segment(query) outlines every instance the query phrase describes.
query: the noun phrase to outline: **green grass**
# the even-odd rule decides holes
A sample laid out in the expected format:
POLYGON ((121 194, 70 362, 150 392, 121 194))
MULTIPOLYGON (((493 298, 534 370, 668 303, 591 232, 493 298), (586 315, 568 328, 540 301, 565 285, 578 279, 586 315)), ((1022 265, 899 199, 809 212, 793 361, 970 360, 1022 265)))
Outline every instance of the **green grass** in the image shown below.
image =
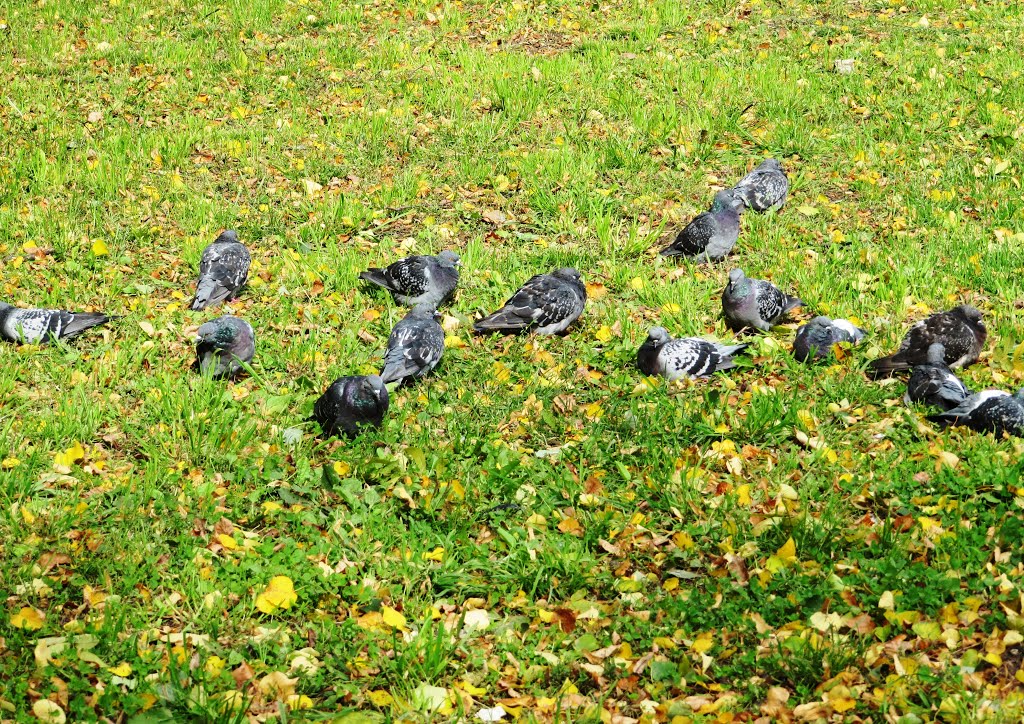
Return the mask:
POLYGON ((51 698, 75 721, 242 721, 247 713, 286 720, 451 721, 500 704, 526 721, 742 721, 795 709, 798 719, 1020 720, 1022 443, 956 431, 935 433, 900 402, 902 387, 867 381, 863 364, 892 349, 912 321, 963 300, 982 308, 991 334, 985 356, 964 375, 969 386, 1015 388, 1022 383, 1024 98, 1018 2, 611 2, 263 2, 50 2, 0 4, 0 298, 16 304, 104 310, 122 319, 68 346, 0 347, 0 698, 5 719, 30 720, 39 699, 51 698), (404 311, 355 279, 364 267, 443 247, 457 249, 465 262, 445 357, 431 378, 396 393, 385 425, 352 441, 320 441, 303 422, 315 398, 335 377, 378 370, 385 337, 404 311), (728 340, 718 301, 730 264, 800 295, 812 312, 858 318, 871 337, 839 364, 806 368, 788 354, 794 324, 757 341, 734 374, 679 389, 643 386, 633 358, 650 325, 728 340), (253 249, 251 284, 232 309, 258 330, 254 374, 233 384, 190 374, 193 329, 213 315, 186 310, 202 247, 227 226, 253 249), (782 213, 748 218, 730 262, 701 268, 656 257, 664 238, 766 155, 784 159, 793 187, 782 213), (530 275, 566 264, 604 288, 566 338, 478 338, 469 329, 530 275), (277 575, 291 577, 298 597, 289 609, 263 614, 255 600, 277 575), (286 672, 309 708, 289 712, 263 678, 286 672), (37 666, 40 638, 88 636, 37 666), (13 625, 25 606, 43 614, 40 629, 13 625), (54 457, 80 443, 85 457, 59 470, 54 457), (445 709, 431 715, 427 685, 445 689, 445 709), (290 446, 281 433, 298 425, 306 434, 290 446), (855 59, 853 74, 835 73, 837 59, 855 59), (509 220, 496 227, 483 216, 495 209, 509 220))

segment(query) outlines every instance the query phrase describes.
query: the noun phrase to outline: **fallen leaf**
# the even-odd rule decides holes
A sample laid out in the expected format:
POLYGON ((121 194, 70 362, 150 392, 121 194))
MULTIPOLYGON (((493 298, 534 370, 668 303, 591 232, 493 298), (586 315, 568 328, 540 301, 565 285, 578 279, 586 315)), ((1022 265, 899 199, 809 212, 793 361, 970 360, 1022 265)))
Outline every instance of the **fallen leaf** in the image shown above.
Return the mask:
POLYGON ((297 599, 292 580, 286 576, 274 576, 268 585, 265 591, 257 596, 256 607, 265 614, 273 614, 291 607, 297 599))
POLYGON ((24 607, 10 617, 10 624, 15 628, 30 630, 37 630, 43 627, 45 620, 45 615, 40 611, 33 607, 24 607))

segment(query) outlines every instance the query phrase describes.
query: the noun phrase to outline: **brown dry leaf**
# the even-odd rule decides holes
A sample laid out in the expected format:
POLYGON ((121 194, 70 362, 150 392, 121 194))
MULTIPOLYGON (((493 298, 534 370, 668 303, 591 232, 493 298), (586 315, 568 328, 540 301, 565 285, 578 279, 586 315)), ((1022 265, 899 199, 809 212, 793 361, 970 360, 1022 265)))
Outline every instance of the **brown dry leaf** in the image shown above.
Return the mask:
POLYGON ((561 629, 565 633, 572 633, 576 626, 576 616, 572 610, 564 608, 557 608, 553 610, 553 612, 557 618, 561 629))
POLYGON ((237 687, 242 688, 246 683, 254 678, 255 674, 253 670, 246 661, 244 661, 230 673, 234 679, 237 687))

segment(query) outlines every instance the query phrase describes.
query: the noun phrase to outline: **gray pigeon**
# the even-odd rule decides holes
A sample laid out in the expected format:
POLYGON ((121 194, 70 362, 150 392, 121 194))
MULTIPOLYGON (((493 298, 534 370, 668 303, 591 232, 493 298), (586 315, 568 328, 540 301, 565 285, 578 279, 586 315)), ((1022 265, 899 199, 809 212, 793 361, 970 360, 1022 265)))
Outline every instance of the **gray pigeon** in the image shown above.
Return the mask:
POLYGON ((314 404, 312 419, 317 421, 326 437, 342 434, 352 437, 358 434, 360 427, 367 426, 379 427, 389 407, 389 397, 388 392, 381 378, 376 375, 367 376, 348 376, 337 379, 314 404))
POLYGON ((371 268, 359 274, 360 278, 390 291, 397 302, 409 305, 426 304, 435 308, 452 297, 459 282, 460 257, 454 252, 445 250, 436 256, 415 255, 400 260, 383 269, 371 268))
POLYGON ((562 268, 551 273, 532 277, 498 310, 475 323, 474 329, 479 332, 491 332, 514 333, 531 330, 539 334, 547 335, 563 332, 582 314, 587 298, 586 289, 577 270, 572 268, 562 268))
POLYGON ((804 304, 800 299, 785 294, 770 282, 746 277, 743 271, 737 268, 730 271, 729 281, 722 294, 723 314, 728 325, 734 332, 750 327, 767 331, 791 310, 804 304))
POLYGON ((740 214, 743 208, 743 201, 734 190, 723 190, 716 194, 710 210, 699 214, 682 229, 672 243, 660 252, 662 256, 681 256, 707 261, 718 261, 725 257, 732 249, 737 241, 740 229, 740 214))
POLYGON ((663 327, 652 327, 649 331, 649 336, 637 352, 637 367, 646 375, 659 375, 671 381, 683 378, 696 378, 707 377, 715 372, 736 367, 731 357, 749 345, 745 344, 730 346, 723 345, 698 338, 672 338, 663 327))
POLYGON ((444 347, 444 332, 438 321, 440 316, 431 305, 420 304, 416 306, 393 328, 388 341, 381 378, 385 384, 397 381, 402 382, 425 375, 435 368, 443 355, 444 347))
POLYGON ((219 235, 216 240, 206 247, 202 254, 196 293, 191 306, 191 310, 199 310, 220 304, 237 296, 246 281, 251 261, 250 251, 239 241, 235 231, 227 230, 219 235))
POLYGON ((106 323, 112 318, 104 314, 96 313, 78 313, 59 310, 18 308, 6 303, 0 302, 0 338, 10 342, 22 344, 39 344, 58 339, 70 339, 92 327, 106 323))
POLYGON ((981 432, 993 432, 999 437, 1005 432, 1018 437, 1024 437, 1024 388, 1021 388, 1014 396, 1002 390, 986 390, 969 396, 958 406, 944 412, 928 416, 928 420, 943 426, 962 425, 981 432))
POLYGON ((197 366, 202 374, 209 374, 216 378, 233 377, 243 369, 243 364, 251 363, 255 350, 255 340, 253 328, 248 322, 230 315, 224 315, 200 326, 197 332, 197 366))
POLYGON ((927 362, 915 366, 908 382, 904 399, 907 404, 916 403, 923 403, 948 410, 958 407, 972 393, 945 363, 945 349, 941 343, 934 343, 928 347, 927 362))
POLYGON ((826 358, 832 353, 833 345, 840 343, 858 344, 865 336, 865 331, 857 327, 847 320, 843 319, 833 319, 823 316, 818 316, 798 329, 796 335, 793 346, 794 357, 801 362, 813 361, 826 358))
POLYGON ((987 330, 979 310, 969 305, 960 305, 948 311, 934 314, 914 324, 904 337, 897 352, 891 356, 880 358, 869 363, 870 373, 876 377, 882 377, 927 362, 929 347, 937 342, 944 346, 944 360, 950 368, 966 367, 977 361, 987 337, 987 330))
POLYGON ((748 174, 734 188, 746 206, 758 212, 764 212, 774 208, 780 209, 786 202, 789 186, 789 181, 779 162, 775 159, 767 159, 748 174))

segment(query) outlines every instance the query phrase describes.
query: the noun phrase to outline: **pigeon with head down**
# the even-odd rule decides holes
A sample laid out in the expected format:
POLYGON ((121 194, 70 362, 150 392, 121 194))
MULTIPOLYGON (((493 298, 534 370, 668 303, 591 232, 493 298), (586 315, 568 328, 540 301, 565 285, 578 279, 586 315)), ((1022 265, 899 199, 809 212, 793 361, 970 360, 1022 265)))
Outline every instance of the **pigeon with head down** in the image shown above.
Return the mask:
POLYGON ((961 380, 956 376, 945 362, 945 348, 940 342, 929 345, 926 362, 914 366, 908 385, 904 399, 907 404, 922 403, 948 410, 958 407, 971 393, 961 380))
POLYGON ((733 355, 746 348, 748 344, 742 344, 729 346, 698 338, 672 338, 664 327, 652 327, 646 340, 637 352, 637 366, 643 374, 663 377, 670 381, 686 378, 700 378, 707 377, 718 371, 734 368, 733 355))
POLYGON ((719 261, 730 252, 737 242, 740 230, 740 214, 743 208, 743 200, 734 190, 724 190, 717 193, 710 209, 693 218, 678 234, 673 242, 659 253, 664 257, 681 256, 702 261, 719 261))
POLYGON ((312 418, 317 421, 326 437, 343 434, 353 438, 365 427, 379 427, 389 407, 389 395, 382 379, 376 375, 367 376, 345 376, 334 381, 314 405, 312 418))
POLYGON ((746 277, 742 269, 730 270, 729 281, 722 294, 723 313, 728 326, 736 332, 749 327, 767 332, 791 310, 804 304, 800 299, 786 294, 770 282, 746 277))
POLYGON ((0 301, 0 339, 20 344, 42 344, 50 341, 70 339, 93 327, 104 324, 112 318, 107 315, 96 313, 73 312, 61 310, 26 308, 19 308, 0 301))
POLYGON ((977 361, 987 337, 987 330, 979 310, 969 305, 960 305, 948 311, 933 314, 913 325, 904 337, 897 352, 892 355, 874 360, 869 365, 870 373, 876 377, 888 376, 896 372, 927 362, 929 347, 937 342, 943 345, 945 363, 951 368, 967 367, 977 361))
POLYGON ((228 378, 233 377, 243 370, 244 366, 251 363, 255 350, 255 338, 253 329, 249 323, 239 318, 229 315, 224 315, 200 326, 197 332, 197 366, 202 374, 208 374, 215 378, 228 378))
POLYGON ((794 357, 801 362, 813 361, 826 358, 832 353, 834 344, 844 343, 857 344, 865 337, 866 332, 844 319, 833 319, 823 316, 818 316, 798 329, 796 335, 793 346, 794 357))
POLYGON ((992 432, 1001 437, 1004 432, 1019 437, 1024 437, 1024 387, 1016 393, 1012 395, 1002 390, 986 390, 969 396, 959 405, 944 412, 928 416, 928 420, 943 426, 964 426, 982 432, 992 432))
POLYGON ((789 183, 788 179, 778 160, 772 158, 764 161, 742 179, 734 188, 746 207, 762 213, 774 208, 778 209, 784 206, 788 195, 789 183))
POLYGON ((383 369, 380 376, 384 383, 403 382, 425 375, 435 368, 443 355, 444 347, 444 332, 438 320, 440 316, 432 306, 422 304, 416 306, 394 327, 388 340, 383 369))
POLYGON ((226 230, 204 249, 200 263, 199 277, 195 296, 191 305, 191 310, 199 310, 220 304, 236 297, 246 282, 251 262, 250 252, 238 239, 236 232, 232 230, 226 230))
POLYGON ((579 272, 572 268, 561 268, 549 274, 536 275, 528 280, 501 308, 475 323, 473 328, 478 332, 517 333, 531 330, 543 335, 556 334, 565 331, 583 312, 587 298, 587 293, 579 272))
POLYGON ((459 280, 460 257, 454 252, 446 250, 436 256, 416 255, 399 260, 384 268, 371 268, 359 274, 361 279, 388 290, 399 303, 413 306, 423 304, 436 307, 450 299, 455 293, 459 280))

